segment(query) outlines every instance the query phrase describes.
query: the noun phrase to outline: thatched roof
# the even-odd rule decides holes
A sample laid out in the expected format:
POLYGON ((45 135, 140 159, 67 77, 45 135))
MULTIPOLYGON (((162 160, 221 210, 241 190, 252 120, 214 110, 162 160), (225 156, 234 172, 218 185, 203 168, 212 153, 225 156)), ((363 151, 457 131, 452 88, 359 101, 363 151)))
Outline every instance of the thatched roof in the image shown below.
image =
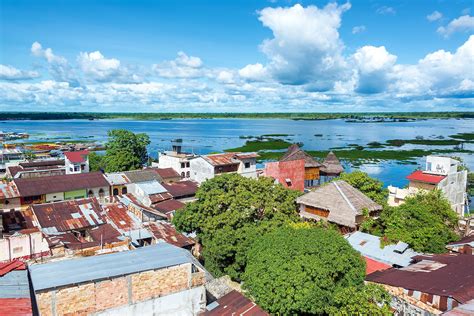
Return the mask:
POLYGON ((292 144, 284 155, 280 160, 281 161, 288 161, 301 160, 301 159, 305 160, 305 167, 320 167, 321 165, 320 163, 315 160, 312 156, 308 154, 303 150, 296 144, 292 144))
POLYGON ((322 172, 329 174, 341 174, 344 170, 339 160, 336 156, 332 151, 330 151, 327 156, 325 160, 323 162, 321 169, 322 172))
MULTIPOLYGON (((328 221, 348 227, 356 227, 356 216, 361 215, 364 208, 370 212, 383 210, 381 206, 373 201, 358 190, 342 180, 338 180, 329 183, 321 187, 298 198, 296 203, 310 206, 324 210, 329 211, 328 221)), ((304 212, 301 216, 314 217, 318 216, 304 212)))

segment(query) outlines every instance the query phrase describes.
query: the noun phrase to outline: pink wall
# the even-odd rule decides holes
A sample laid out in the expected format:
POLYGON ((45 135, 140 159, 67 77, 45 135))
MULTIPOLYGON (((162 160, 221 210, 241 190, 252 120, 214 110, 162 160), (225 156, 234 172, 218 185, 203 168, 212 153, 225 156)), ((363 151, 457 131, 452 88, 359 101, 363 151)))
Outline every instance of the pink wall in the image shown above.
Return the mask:
POLYGON ((271 177, 275 179, 284 186, 295 190, 304 191, 305 166, 305 162, 302 158, 301 160, 288 161, 282 162, 274 162, 266 163, 264 173, 265 176, 271 177), (287 185, 286 179, 291 179, 291 186, 287 185))
POLYGON ((43 237, 40 231, 26 234, 15 234, 0 240, 0 262, 5 261, 9 261, 14 259, 25 258, 25 259, 37 256, 42 255, 49 252, 49 247, 47 241, 43 237))

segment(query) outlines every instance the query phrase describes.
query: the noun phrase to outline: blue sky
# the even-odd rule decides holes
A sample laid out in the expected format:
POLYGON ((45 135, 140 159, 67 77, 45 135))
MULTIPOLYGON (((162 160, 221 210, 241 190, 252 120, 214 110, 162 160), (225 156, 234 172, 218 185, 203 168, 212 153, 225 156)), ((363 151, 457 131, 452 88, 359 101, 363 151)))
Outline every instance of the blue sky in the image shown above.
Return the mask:
POLYGON ((437 1, 354 1, 350 2, 298 1, 47 1, 3 0, 0 4, 0 110, 200 112, 312 111, 319 112, 346 111, 412 111, 473 110, 474 89, 474 22, 472 1, 449 0, 437 1))

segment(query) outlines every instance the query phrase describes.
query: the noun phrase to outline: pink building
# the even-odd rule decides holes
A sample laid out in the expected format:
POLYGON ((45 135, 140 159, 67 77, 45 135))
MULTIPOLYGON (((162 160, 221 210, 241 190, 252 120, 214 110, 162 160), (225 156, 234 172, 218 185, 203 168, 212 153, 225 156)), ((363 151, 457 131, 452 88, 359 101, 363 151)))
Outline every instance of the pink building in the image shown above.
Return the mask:
POLYGON ((266 163, 264 173, 265 176, 274 178, 285 187, 295 190, 304 191, 305 171, 305 162, 304 158, 299 160, 285 161, 272 162, 266 163))

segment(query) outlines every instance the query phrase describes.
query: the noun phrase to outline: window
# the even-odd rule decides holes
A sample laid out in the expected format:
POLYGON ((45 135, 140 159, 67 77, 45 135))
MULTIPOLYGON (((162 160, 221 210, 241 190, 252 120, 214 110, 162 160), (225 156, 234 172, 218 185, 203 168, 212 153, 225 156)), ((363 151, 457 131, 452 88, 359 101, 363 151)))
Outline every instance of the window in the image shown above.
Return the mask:
POLYGON ((187 171, 186 173, 186 177, 189 178, 190 176, 190 171, 187 171))
POLYGON ((81 164, 81 170, 84 171, 85 169, 85 165, 83 164, 81 164))
POLYGON ((89 190, 87 195, 89 196, 87 197, 93 197, 94 195, 93 191, 91 190, 89 190))
POLYGON ((127 194, 127 189, 128 188, 124 187, 122 189, 122 194, 127 194))
POLYGON ((104 197, 105 193, 103 189, 101 188, 98 193, 99 193, 99 197, 102 198, 104 197))
POLYGON ((21 253, 23 251, 23 247, 14 247, 13 250, 13 254, 21 253))
POLYGON ((114 188, 113 191, 113 195, 118 195, 119 193, 119 192, 118 188, 114 188))
POLYGON ((181 177, 185 178, 183 177, 185 177, 185 172, 181 172, 181 177))
POLYGON ((245 162, 244 167, 245 165, 246 170, 247 169, 251 167, 251 163, 249 162, 245 162))
POLYGON ((431 162, 427 162, 427 166, 426 167, 428 171, 431 171, 432 165, 432 163, 431 162))
POLYGON ((181 168, 185 168, 186 166, 186 165, 183 161, 181 164, 181 168))
POLYGON ((80 166, 76 165, 74 167, 74 171, 76 172, 80 171, 80 166))
POLYGON ((186 167, 189 168, 190 166, 190 162, 186 162, 186 167))

